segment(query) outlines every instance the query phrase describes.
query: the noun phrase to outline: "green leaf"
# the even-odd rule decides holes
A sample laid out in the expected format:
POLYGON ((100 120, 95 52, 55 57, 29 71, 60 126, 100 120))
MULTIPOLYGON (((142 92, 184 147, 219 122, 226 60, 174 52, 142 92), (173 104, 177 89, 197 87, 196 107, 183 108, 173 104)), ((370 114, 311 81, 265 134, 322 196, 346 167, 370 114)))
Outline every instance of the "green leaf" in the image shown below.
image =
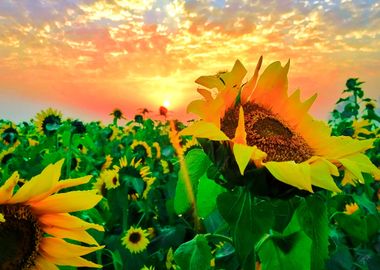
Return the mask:
POLYGON ((380 225, 380 221, 378 217, 374 215, 368 214, 370 215, 363 216, 360 210, 351 215, 348 215, 344 213, 336 213, 333 218, 338 222, 339 226, 353 239, 357 241, 367 243, 365 242, 371 241, 372 237, 376 234, 380 225))
POLYGON ((203 218, 206 218, 216 207, 216 199, 218 195, 226 191, 226 189, 217 184, 212 180, 209 179, 205 173, 200 179, 199 182, 197 195, 196 202, 197 200, 198 211, 198 215, 203 218))
POLYGON ((259 255, 262 265, 262 270, 270 270, 274 269, 279 270, 311 270, 311 255, 312 240, 302 231, 300 231, 300 226, 298 222, 297 215, 295 214, 283 234, 274 234, 261 244, 259 251, 259 255))
POLYGON ((336 251, 332 254, 330 258, 326 264, 326 269, 331 270, 349 270, 354 269, 353 263, 353 259, 351 255, 350 250, 345 246, 343 245, 338 247, 336 251))
POLYGON ((210 266, 210 262, 212 258, 211 250, 206 239, 203 235, 196 235, 195 238, 185 243, 178 247, 174 254, 174 259, 176 263, 180 266, 182 270, 197 270, 202 269, 206 270, 211 268, 210 266))
POLYGON ((222 216, 231 227, 231 233, 237 253, 242 263, 245 264, 254 250, 255 245, 265 233, 268 233, 274 221, 272 208, 269 202, 265 201, 259 201, 255 204, 253 195, 248 190, 236 188, 233 192, 222 193, 217 199, 217 206, 222 216))
MULTIPOLYGON (((185 158, 185 162, 187 167, 192 188, 193 194, 196 194, 198 183, 201 176, 205 174, 211 162, 205 153, 200 149, 193 149, 187 154, 185 158)), ((184 172, 185 172, 183 168, 181 168, 178 175, 178 179, 174 201, 174 208, 176 213, 180 214, 184 213, 190 209, 192 205, 189 199, 188 192, 185 181, 184 172)))
POLYGON ((311 195, 307 197, 303 204, 301 204, 297 210, 297 216, 301 227, 309 238, 312 240, 311 253, 311 270, 321 270, 325 269, 325 261, 328 256, 328 235, 329 231, 328 224, 327 211, 324 202, 320 197, 311 195))

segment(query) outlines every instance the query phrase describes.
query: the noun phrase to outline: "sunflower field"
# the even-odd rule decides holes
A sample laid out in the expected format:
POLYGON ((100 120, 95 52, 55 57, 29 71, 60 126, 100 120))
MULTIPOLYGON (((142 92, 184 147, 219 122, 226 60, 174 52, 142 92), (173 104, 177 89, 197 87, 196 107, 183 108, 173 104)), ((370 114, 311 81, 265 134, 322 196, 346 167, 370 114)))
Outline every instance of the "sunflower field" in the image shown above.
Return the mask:
MULTIPOLYGON (((380 119, 375 101, 367 97, 358 78, 347 79, 346 87, 332 112, 328 123, 314 119, 308 112, 317 96, 301 101, 299 89, 289 95, 287 77, 289 64, 272 63, 261 72, 261 57, 252 77, 245 80, 247 69, 237 60, 230 71, 200 77, 195 81, 201 86, 197 90, 202 98, 189 103, 188 111, 197 115, 197 119, 184 123, 167 119, 153 120, 143 111, 132 119, 126 119, 118 108, 111 113, 112 124, 97 122, 85 123, 79 119, 69 119, 53 108, 37 113, 34 120, 16 123, 0 118, 0 270, 41 269, 110 269, 123 270, 159 269, 176 270, 239 269, 286 270, 359 269, 374 270, 380 268, 380 119)), ((166 117, 167 110, 162 107, 159 112, 166 117)))

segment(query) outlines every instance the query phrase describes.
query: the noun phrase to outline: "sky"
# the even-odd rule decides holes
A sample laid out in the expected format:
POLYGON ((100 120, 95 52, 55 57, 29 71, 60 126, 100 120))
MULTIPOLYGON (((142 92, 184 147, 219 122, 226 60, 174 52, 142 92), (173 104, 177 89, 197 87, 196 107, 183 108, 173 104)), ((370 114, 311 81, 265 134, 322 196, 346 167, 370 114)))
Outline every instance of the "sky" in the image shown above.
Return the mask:
POLYGON ((97 0, 0 0, 0 117, 16 121, 28 120, 41 110, 50 107, 60 110, 65 117, 78 118, 86 121, 111 119, 109 112, 118 107, 128 117, 133 117, 141 107, 151 109, 150 117, 158 117, 158 107, 166 103, 171 118, 188 119, 195 116, 186 114, 186 107, 189 102, 200 97, 196 91, 197 85, 194 81, 201 75, 211 75, 223 70, 230 70, 237 58, 241 61, 251 75, 260 56, 264 57, 263 68, 275 61, 281 61, 284 65, 290 58, 289 91, 300 88, 304 99, 318 92, 318 98, 310 112, 317 118, 326 119, 345 86, 345 81, 351 77, 358 77, 364 82, 363 87, 369 97, 379 99, 380 71, 380 1, 328 1, 279 1, 209 0, 175 1, 97 0))

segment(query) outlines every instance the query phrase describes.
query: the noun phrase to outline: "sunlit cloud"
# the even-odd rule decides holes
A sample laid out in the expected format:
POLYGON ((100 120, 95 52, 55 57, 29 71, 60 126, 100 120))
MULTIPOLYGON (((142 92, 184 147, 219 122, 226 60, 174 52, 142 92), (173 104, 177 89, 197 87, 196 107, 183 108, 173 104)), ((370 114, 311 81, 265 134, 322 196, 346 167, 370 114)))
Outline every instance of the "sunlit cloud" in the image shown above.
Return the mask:
POLYGON ((66 103, 104 116, 116 106, 124 106, 131 115, 140 107, 158 108, 165 100, 170 101, 172 111, 182 118, 187 102, 196 96, 194 80, 200 75, 211 74, 230 68, 237 57, 252 71, 259 56, 264 55, 264 65, 276 60, 291 61, 290 80, 290 90, 301 87, 306 96, 319 92, 319 102, 312 111, 321 117, 325 117, 344 86, 345 78, 358 77, 367 82, 364 86, 371 97, 378 98, 379 68, 380 48, 380 4, 373 1, 252 1, 230 0, 164 0, 154 1, 116 0, 44 1, 40 0, 14 1, 0 1, 0 89, 12 89, 26 96, 37 97, 48 102, 64 98, 66 103), (69 100, 74 92, 76 98, 69 100))

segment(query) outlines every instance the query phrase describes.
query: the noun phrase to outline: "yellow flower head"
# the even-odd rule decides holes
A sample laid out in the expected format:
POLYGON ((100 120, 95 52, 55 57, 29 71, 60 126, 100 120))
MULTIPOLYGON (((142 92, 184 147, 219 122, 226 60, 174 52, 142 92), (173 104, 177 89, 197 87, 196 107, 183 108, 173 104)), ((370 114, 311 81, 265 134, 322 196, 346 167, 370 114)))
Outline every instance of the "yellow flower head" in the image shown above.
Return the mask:
POLYGON ((9 148, 0 152, 0 165, 4 165, 8 163, 7 162, 13 157, 13 152, 15 151, 16 147, 12 147, 10 148, 9 148))
POLYGON ((77 217, 70 215, 69 212, 91 209, 103 198, 92 191, 73 191, 56 193, 64 189, 87 183, 92 178, 89 176, 59 181, 63 160, 56 163, 48 165, 41 173, 25 183, 15 193, 14 191, 19 179, 17 171, 0 187, 0 211, 4 217, 5 222, 0 223, 0 232, 9 232, 0 234, 0 243, 7 243, 8 248, 3 250, 0 269, 58 269, 56 265, 63 265, 79 267, 90 267, 101 268, 102 266, 80 257, 102 248, 86 230, 92 228, 100 231, 104 230, 102 226, 86 222, 77 217), (77 245, 65 241, 64 239, 69 239, 87 244, 92 246, 77 245), (22 239, 21 242, 14 239, 22 239))
POLYGON ((317 95, 301 102, 299 89, 289 96, 287 95, 288 86, 287 75, 289 67, 289 61, 283 68, 279 62, 275 62, 269 65, 259 77, 262 58, 260 58, 253 76, 245 83, 242 83, 247 71, 238 59, 231 71, 215 76, 202 76, 195 81, 205 87, 211 89, 216 88, 219 92, 214 96, 209 90, 202 88, 197 90, 204 98, 191 102, 188 107, 188 111, 199 115, 201 119, 183 130, 179 135, 192 135, 198 138, 206 138, 210 140, 223 142, 230 146, 242 176, 248 164, 254 164, 257 168, 264 167, 278 180, 289 185, 312 192, 312 185, 336 192, 340 191, 331 176, 339 176, 338 168, 342 168, 351 173, 352 177, 347 179, 349 183, 364 182, 363 173, 370 173, 380 178, 380 172, 362 152, 372 147, 373 140, 363 140, 359 141, 348 137, 331 137, 330 129, 325 122, 315 120, 307 113, 317 95))
POLYGON ((345 209, 344 213, 348 215, 351 215, 356 212, 359 208, 359 206, 355 203, 349 203, 351 204, 347 204, 345 205, 345 209))
POLYGON ((139 227, 134 228, 136 227, 131 226, 129 230, 127 231, 125 235, 121 240, 122 240, 122 244, 132 253, 139 253, 145 250, 150 241, 149 241, 147 237, 148 235, 147 231, 142 229, 139 227))
POLYGON ((190 138, 192 139, 187 141, 186 142, 182 147, 182 151, 185 153, 186 153, 192 149, 197 146, 199 147, 200 146, 197 140, 193 137, 194 138, 190 138))
POLYGON ((151 149, 148 144, 144 141, 140 141, 134 140, 130 147, 134 153, 138 155, 138 158, 146 158, 144 157, 152 158, 152 153, 151 149))
POLYGON ((114 170, 107 170, 101 171, 99 178, 103 180, 99 180, 99 182, 103 182, 105 184, 105 188, 108 190, 118 188, 116 187, 120 186, 119 178, 119 174, 117 170, 113 169, 114 170))
POLYGON ((6 221, 4 216, 1 212, 0 214, 0 223, 2 223, 6 221))
MULTIPOLYGON (((129 163, 125 156, 119 159, 119 166, 114 166, 114 169, 121 175, 125 175, 132 176, 136 178, 140 178, 143 183, 144 189, 143 187, 142 198, 146 199, 149 192, 153 183, 155 182, 156 178, 150 176, 151 172, 149 166, 144 166, 141 159, 136 161, 134 157, 129 163)), ((131 200, 136 200, 141 196, 134 188, 130 187, 128 193, 128 198, 131 200)))
POLYGON ((148 267, 144 265, 143 268, 139 269, 142 270, 154 270, 156 269, 152 266, 148 267))
POLYGON ((37 129, 40 134, 50 136, 54 134, 61 124, 62 118, 62 113, 58 111, 51 108, 47 109, 47 110, 39 112, 36 116, 36 121, 35 126, 36 124, 37 129))
POLYGON ((17 126, 12 123, 8 124, 4 124, 0 129, 0 141, 4 143, 6 145, 13 145, 19 143, 18 139, 19 135, 18 131, 17 130, 17 126))

